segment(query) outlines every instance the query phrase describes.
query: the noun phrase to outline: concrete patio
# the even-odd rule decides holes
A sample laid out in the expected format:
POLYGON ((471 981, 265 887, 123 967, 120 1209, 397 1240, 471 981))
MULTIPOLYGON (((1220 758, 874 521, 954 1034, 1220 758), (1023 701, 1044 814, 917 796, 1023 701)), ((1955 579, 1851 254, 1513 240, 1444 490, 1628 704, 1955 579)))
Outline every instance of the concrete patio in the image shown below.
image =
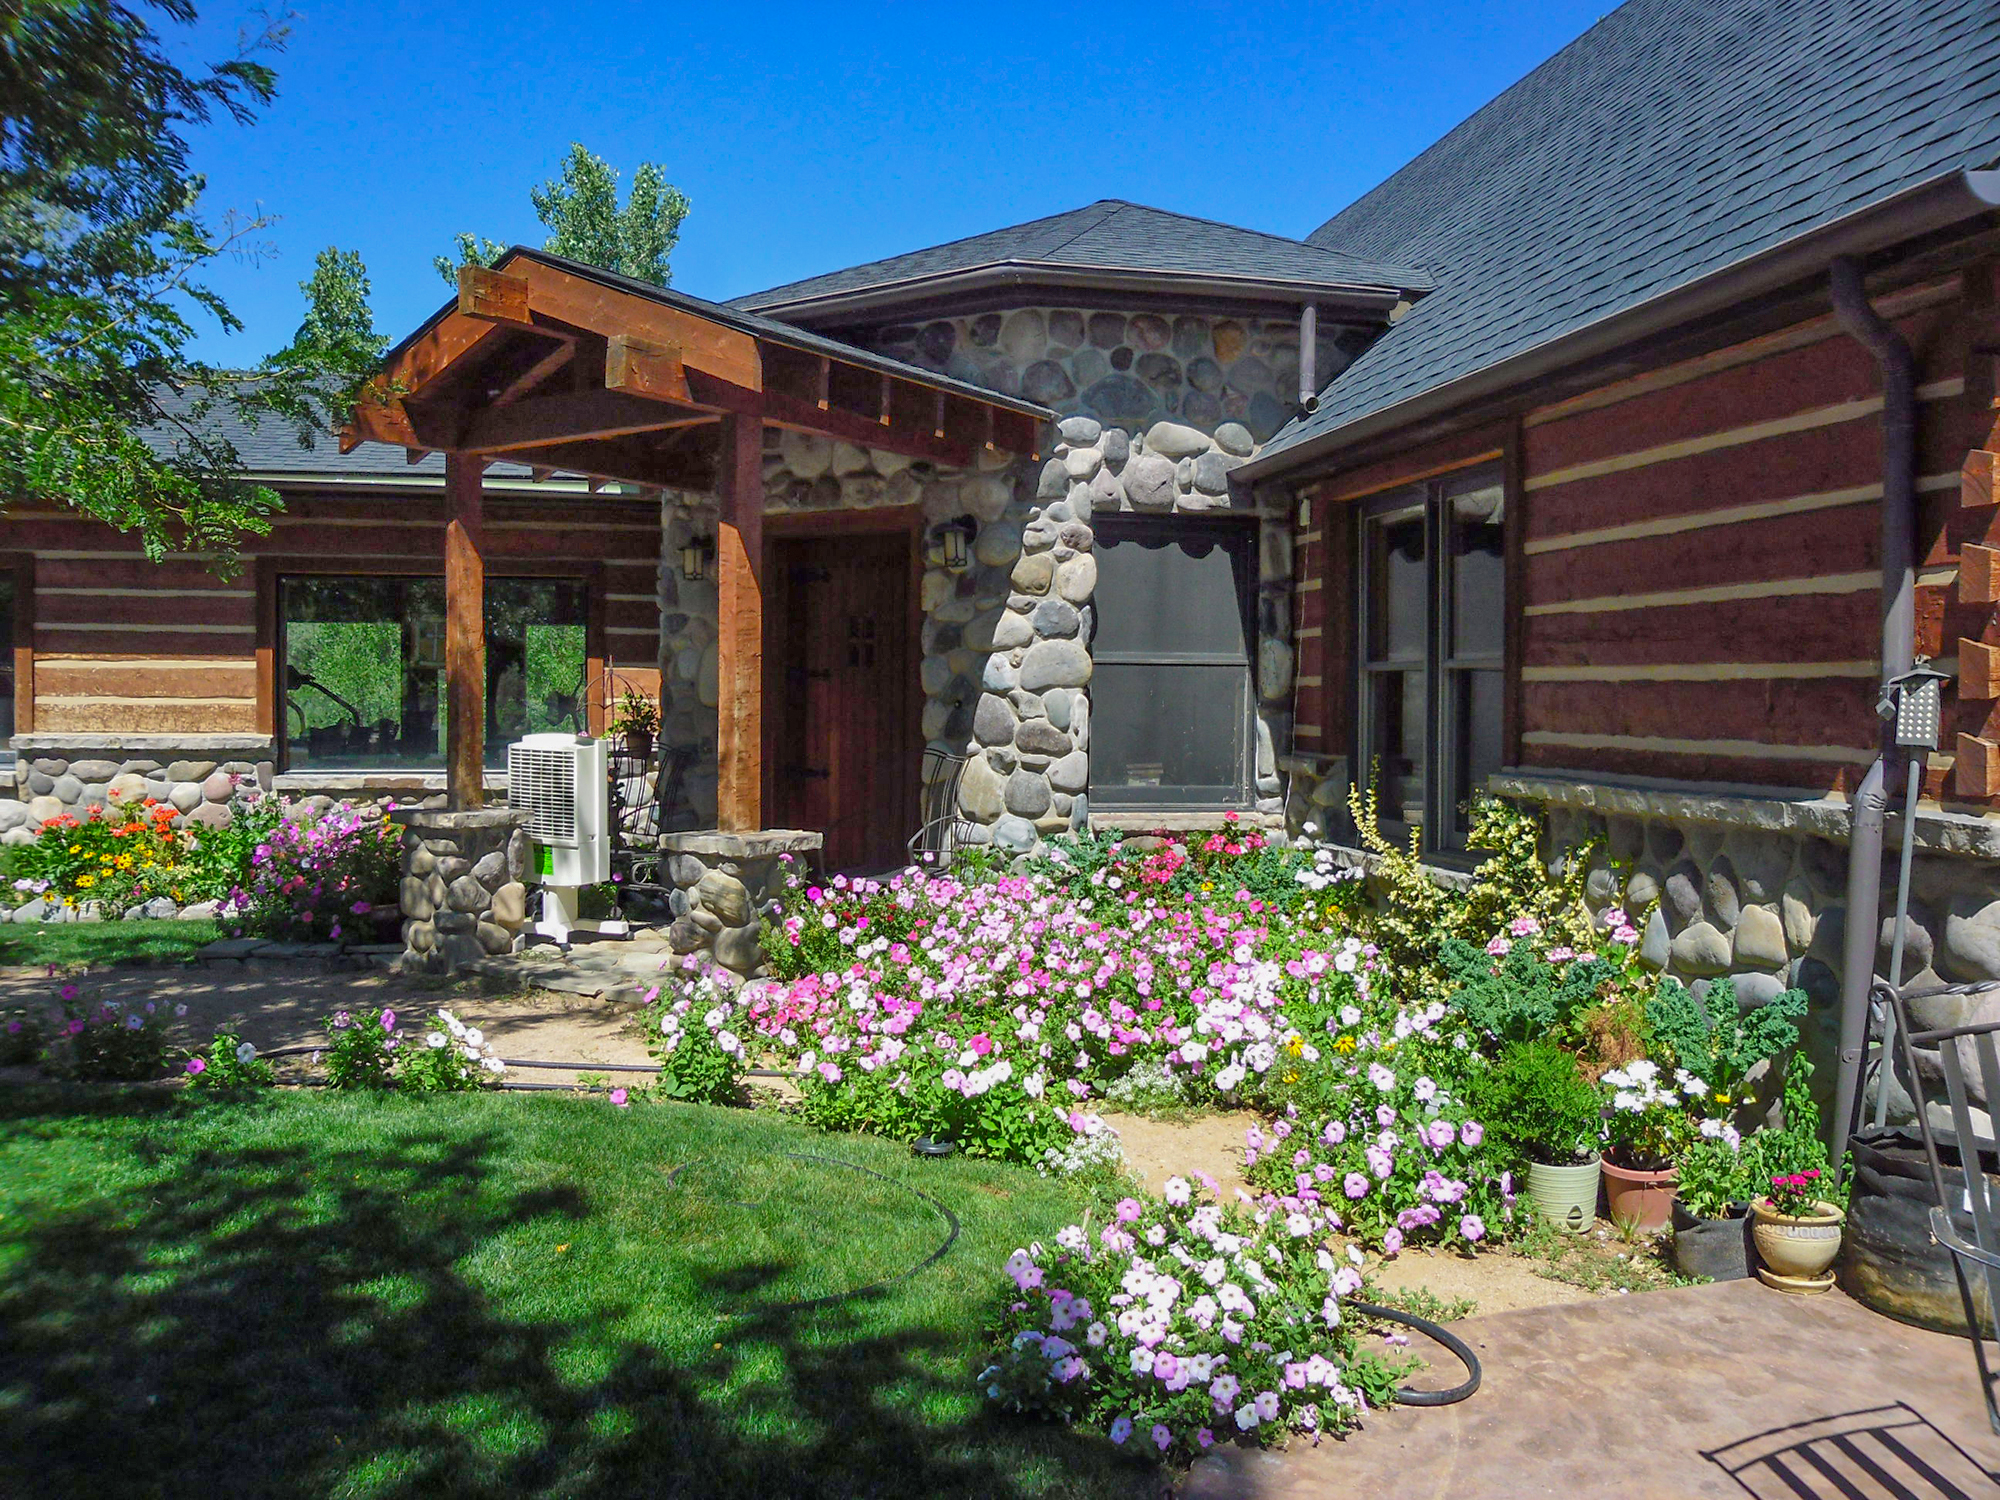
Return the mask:
MULTIPOLYGON (((1455 1326, 1484 1365, 1484 1384, 1469 1401, 1443 1409, 1400 1408, 1374 1418, 1351 1439, 1277 1453, 1230 1449, 1201 1460, 1180 1492, 1184 1500, 1312 1500, 1331 1495, 1392 1497, 1396 1500, 1497 1500, 1536 1496, 1649 1500, 1752 1496, 1805 1500, 1949 1500, 2000 1495, 2000 1444, 1988 1426, 1967 1344, 1885 1319, 1836 1291, 1813 1299, 1780 1295, 1749 1280, 1471 1318, 1455 1326)), ((1460 1378, 1445 1355, 1437 1372, 1416 1382, 1442 1388, 1460 1378)))

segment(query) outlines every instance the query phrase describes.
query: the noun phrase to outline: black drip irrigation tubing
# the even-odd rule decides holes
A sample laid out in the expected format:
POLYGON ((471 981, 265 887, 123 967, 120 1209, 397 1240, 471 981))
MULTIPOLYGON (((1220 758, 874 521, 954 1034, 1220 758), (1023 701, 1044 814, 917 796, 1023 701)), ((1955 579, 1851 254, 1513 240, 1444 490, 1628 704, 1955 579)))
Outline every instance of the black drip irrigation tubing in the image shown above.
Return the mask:
MULTIPOLYGON (((1482 1367, 1474 1351, 1451 1331, 1432 1321, 1385 1306, 1350 1301, 1347 1305, 1360 1314, 1409 1326, 1445 1348, 1467 1369, 1468 1379, 1440 1392, 1399 1387, 1397 1397, 1402 1404, 1420 1407, 1440 1407, 1464 1401, 1477 1391, 1483 1378, 1482 1367)), ((950 1209, 927 1193, 874 1170, 834 1158, 786 1153, 790 1159, 833 1165, 876 1178, 903 1189, 939 1212, 950 1227, 943 1244, 915 1266, 890 1278, 848 1291, 807 1300, 770 1305, 767 1312, 792 1312, 826 1306, 908 1280, 941 1260, 960 1236, 960 1222, 950 1209)), ((660 1073, 660 1065, 585 1063, 502 1058, 508 1068, 534 1068, 584 1073, 660 1073)), ((579 1085, 558 1083, 509 1083, 498 1084, 499 1089, 515 1091, 577 1091, 579 1085)), ((272 1057, 313 1054, 326 1049, 309 1045, 295 1045, 264 1050, 259 1056, 272 1057)), ((785 1070, 747 1069, 744 1076, 786 1078, 796 1076, 785 1070)), ((671 1187, 693 1161, 674 1168, 667 1178, 671 1187)))
MULTIPOLYGON (((756 1310, 763 1313, 786 1313, 810 1310, 833 1305, 894 1286, 913 1278, 939 1262, 951 1249, 960 1235, 961 1225, 955 1214, 938 1199, 887 1174, 840 1159, 810 1154, 784 1153, 787 1159, 834 1166, 874 1178, 899 1188, 926 1204, 942 1216, 949 1228, 945 1239, 925 1258, 900 1273, 845 1291, 806 1299, 770 1304, 756 1310)), ((667 1186, 672 1189, 683 1172, 704 1159, 699 1158, 677 1165, 667 1176, 667 1186)))
POLYGON ((1403 1324, 1415 1329, 1445 1348, 1465 1366, 1469 1379, 1447 1390, 1431 1391, 1399 1387, 1397 1393, 1398 1403, 1420 1407, 1440 1407, 1461 1402, 1476 1392, 1482 1381, 1482 1367, 1476 1355, 1464 1341, 1437 1323, 1399 1310, 1351 1300, 1346 1306, 1361 1314, 1403 1324))

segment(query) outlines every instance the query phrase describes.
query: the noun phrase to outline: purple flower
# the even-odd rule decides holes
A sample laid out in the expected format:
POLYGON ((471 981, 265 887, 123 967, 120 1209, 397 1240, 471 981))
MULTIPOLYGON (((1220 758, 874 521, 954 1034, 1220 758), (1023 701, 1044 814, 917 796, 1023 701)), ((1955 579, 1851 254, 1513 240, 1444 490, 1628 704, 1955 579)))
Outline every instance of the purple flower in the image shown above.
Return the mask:
POLYGON ((1482 1219, 1477 1214, 1468 1214, 1461 1217, 1459 1224, 1460 1232, 1467 1241, 1475 1243, 1484 1237, 1486 1229, 1482 1219))
POLYGON ((396 1022, 395 1011, 386 1009, 381 1012, 380 1020, 382 1028, 385 1032, 392 1032, 395 1028, 396 1022))
POLYGON ((1158 1449, 1164 1452, 1171 1444, 1172 1438, 1170 1429, 1163 1424, 1154 1424, 1151 1435, 1158 1449))
POLYGON ((611 1089, 609 1096, 610 1103, 619 1108, 625 1108, 629 1106, 629 1093, 624 1087, 611 1089))
POLYGON ((1396 1255, 1403 1247, 1403 1232, 1394 1226, 1384 1232, 1382 1243, 1382 1250, 1385 1255, 1396 1255))
POLYGON ((1343 1180, 1343 1190, 1349 1199, 1358 1199, 1366 1195, 1369 1188, 1369 1179, 1361 1172, 1349 1172, 1343 1180))
POLYGON ((205 1072, 207 1068, 206 1062, 201 1057, 192 1057, 186 1062, 185 1071, 191 1076, 197 1076, 205 1072))
POLYGON ((1477 1121, 1467 1121, 1460 1127, 1459 1138, 1461 1144, 1468 1148, 1476 1148, 1481 1144, 1484 1134, 1483 1125, 1477 1121))

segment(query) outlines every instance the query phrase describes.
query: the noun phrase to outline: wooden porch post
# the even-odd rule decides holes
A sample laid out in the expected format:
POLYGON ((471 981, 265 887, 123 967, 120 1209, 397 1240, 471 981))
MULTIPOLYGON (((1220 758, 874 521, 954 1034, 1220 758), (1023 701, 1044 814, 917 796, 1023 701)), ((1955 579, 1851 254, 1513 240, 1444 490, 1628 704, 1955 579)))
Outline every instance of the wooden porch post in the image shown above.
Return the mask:
POLYGON ((447 782, 451 809, 459 811, 475 810, 483 804, 485 671, 484 598, 485 577, 482 544, 484 457, 455 451, 446 455, 445 636, 447 782))
POLYGON ((762 419, 754 415, 728 415, 722 418, 718 484, 719 520, 717 543, 718 611, 718 738, 719 760, 718 824, 725 832, 751 832, 762 827, 763 555, 762 419))

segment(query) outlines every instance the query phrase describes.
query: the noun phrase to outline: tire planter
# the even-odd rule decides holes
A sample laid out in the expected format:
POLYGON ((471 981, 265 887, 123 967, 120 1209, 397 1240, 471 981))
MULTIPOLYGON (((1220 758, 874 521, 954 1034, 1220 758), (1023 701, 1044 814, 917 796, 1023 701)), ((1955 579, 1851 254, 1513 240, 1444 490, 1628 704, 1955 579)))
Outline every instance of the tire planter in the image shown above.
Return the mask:
MULTIPOLYGON (((1910 1324, 1964 1338, 1970 1334, 1949 1251, 1929 1240, 1928 1210, 1935 1202, 1928 1164, 1916 1129, 1868 1130, 1850 1139, 1854 1165, 1843 1255, 1839 1264, 1839 1283, 1848 1294, 1877 1312, 1910 1324)), ((1973 1231, 1970 1213, 1963 1210, 1964 1174, 1955 1145, 1941 1137, 1939 1144, 1948 1186, 1954 1190, 1953 1223, 1970 1240, 1973 1231)), ((2000 1176, 1993 1147, 1982 1148, 1983 1168, 1989 1176, 2000 1176)), ((1983 1320, 1985 1337, 1994 1337, 1994 1328, 1983 1320)))
POLYGON ((1747 1210, 1740 1204, 1732 1217, 1721 1219, 1696 1218, 1677 1197, 1673 1202, 1671 1219, 1674 1229, 1673 1254, 1676 1267, 1685 1275, 1706 1277, 1714 1281, 1749 1279, 1754 1261, 1747 1210))
POLYGON ((1845 1213, 1837 1205, 1823 1201, 1816 1202, 1814 1213, 1793 1216, 1780 1212, 1769 1199, 1759 1198, 1751 1203, 1752 1233, 1760 1261, 1781 1281, 1800 1284, 1783 1289, 1822 1289, 1817 1283, 1831 1284, 1830 1270, 1839 1254, 1845 1213))
POLYGON ((1528 1197, 1542 1219, 1569 1233, 1583 1233, 1595 1223, 1601 1160, 1594 1155, 1588 1163, 1558 1165, 1531 1161, 1527 1167, 1526 1188, 1528 1197))
POLYGON ((1676 1170, 1642 1171, 1626 1168, 1607 1160, 1602 1165, 1608 1217, 1618 1224, 1641 1230, 1656 1230, 1669 1224, 1676 1194, 1678 1177, 1676 1170))

